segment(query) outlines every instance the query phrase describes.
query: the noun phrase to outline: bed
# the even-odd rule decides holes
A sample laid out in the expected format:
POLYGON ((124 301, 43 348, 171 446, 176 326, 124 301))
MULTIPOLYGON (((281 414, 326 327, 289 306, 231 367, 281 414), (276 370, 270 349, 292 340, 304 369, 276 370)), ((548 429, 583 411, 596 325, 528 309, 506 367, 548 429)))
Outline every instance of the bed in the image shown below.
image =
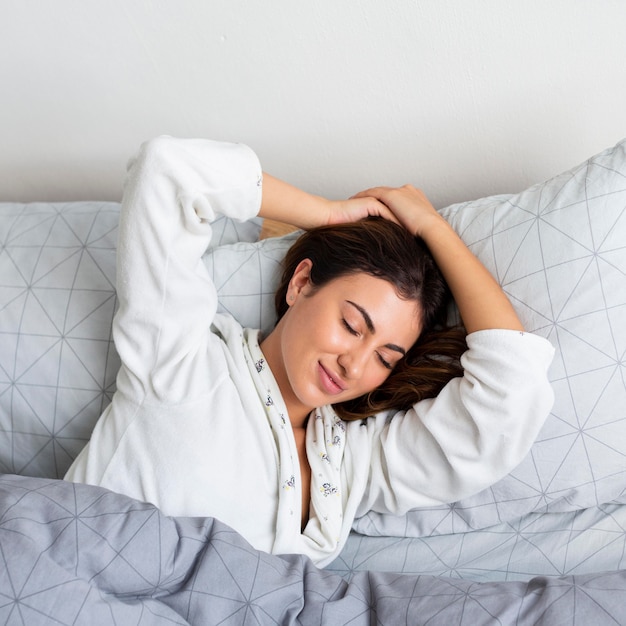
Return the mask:
MULTIPOLYGON (((66 483, 61 479, 114 392, 119 361, 110 334, 115 305, 115 251, 119 204, 112 202, 0 203, 0 623, 13 624, 428 624, 625 624, 626 612, 626 139, 563 173, 519 193, 493 196, 456 204, 440 210, 503 286, 528 329, 550 339, 557 351, 549 375, 556 395, 553 410, 528 456, 511 474, 476 496, 448 505, 412 511, 402 518, 371 514, 356 520, 349 541, 336 561, 322 571, 300 556, 271 556, 256 551, 219 520, 166 517, 155 507, 100 488, 66 483)), ((220 217, 205 260, 220 294, 220 306, 245 325, 267 329, 273 324, 273 296, 282 257, 298 233, 275 236, 257 220, 242 225, 220 217)))

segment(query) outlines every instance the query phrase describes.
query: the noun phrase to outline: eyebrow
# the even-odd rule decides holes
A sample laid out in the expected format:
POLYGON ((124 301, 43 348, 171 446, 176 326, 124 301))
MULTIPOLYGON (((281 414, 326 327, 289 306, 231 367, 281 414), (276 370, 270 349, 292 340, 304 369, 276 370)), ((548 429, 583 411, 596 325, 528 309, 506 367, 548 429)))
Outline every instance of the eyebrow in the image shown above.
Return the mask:
MULTIPOLYGON (((372 320, 369 314, 363 307, 352 301, 346 299, 346 302, 355 308, 359 311, 363 318, 367 328, 371 332, 369 333, 375 334, 376 330, 372 320)), ((389 343, 384 346, 405 356, 407 351, 399 345, 391 343, 389 343)))

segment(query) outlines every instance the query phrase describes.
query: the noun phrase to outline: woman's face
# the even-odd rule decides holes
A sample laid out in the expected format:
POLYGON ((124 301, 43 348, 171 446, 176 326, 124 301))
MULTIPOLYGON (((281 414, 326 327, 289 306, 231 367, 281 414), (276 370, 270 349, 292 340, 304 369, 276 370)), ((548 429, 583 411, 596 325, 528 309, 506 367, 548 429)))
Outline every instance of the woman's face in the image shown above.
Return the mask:
POLYGON ((287 293, 288 310, 272 333, 262 345, 267 361, 280 387, 292 420, 298 413, 307 414, 313 408, 327 404, 333 404, 358 397, 381 385, 416 340, 420 332, 418 307, 415 301, 401 299, 392 284, 385 280, 361 273, 338 278, 315 290, 309 281, 310 261, 306 260, 299 265, 294 274, 287 293))

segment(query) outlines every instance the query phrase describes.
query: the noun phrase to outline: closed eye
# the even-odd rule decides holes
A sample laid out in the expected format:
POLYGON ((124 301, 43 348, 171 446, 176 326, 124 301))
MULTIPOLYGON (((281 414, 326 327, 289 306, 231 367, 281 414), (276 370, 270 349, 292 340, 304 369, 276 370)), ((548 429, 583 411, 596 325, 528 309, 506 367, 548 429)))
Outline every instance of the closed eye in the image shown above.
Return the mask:
POLYGON ((387 362, 384 358, 380 353, 377 353, 377 355, 382 365, 386 368, 392 371, 393 367, 388 361, 387 362))
MULTIPOLYGON (((359 336, 359 332, 350 325, 345 318, 342 318, 342 323, 345 328, 350 334, 355 336, 359 336)), ((392 370, 394 366, 386 360, 381 354, 377 352, 377 357, 382 365, 387 369, 392 370)))
POLYGON ((342 318, 342 323, 343 325, 351 334, 355 336, 359 336, 359 333, 351 326, 350 325, 345 318, 342 318))

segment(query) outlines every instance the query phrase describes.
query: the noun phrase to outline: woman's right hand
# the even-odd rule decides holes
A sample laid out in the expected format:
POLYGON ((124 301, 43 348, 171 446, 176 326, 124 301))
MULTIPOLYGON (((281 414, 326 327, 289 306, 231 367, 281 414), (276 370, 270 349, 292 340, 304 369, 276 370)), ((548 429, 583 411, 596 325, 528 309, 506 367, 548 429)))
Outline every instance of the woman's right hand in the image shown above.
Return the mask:
POLYGON ((392 212, 386 205, 375 198, 363 195, 345 200, 331 200, 306 192, 268 174, 264 172, 262 188, 262 202, 258 216, 289 224, 304 229, 309 229, 319 226, 358 221, 369 216, 380 216, 393 221, 397 221, 392 212))
POLYGON ((339 201, 328 201, 328 217, 326 223, 327 225, 355 222, 368 217, 378 216, 395 222, 400 223, 390 208, 379 200, 371 196, 364 195, 339 201))

